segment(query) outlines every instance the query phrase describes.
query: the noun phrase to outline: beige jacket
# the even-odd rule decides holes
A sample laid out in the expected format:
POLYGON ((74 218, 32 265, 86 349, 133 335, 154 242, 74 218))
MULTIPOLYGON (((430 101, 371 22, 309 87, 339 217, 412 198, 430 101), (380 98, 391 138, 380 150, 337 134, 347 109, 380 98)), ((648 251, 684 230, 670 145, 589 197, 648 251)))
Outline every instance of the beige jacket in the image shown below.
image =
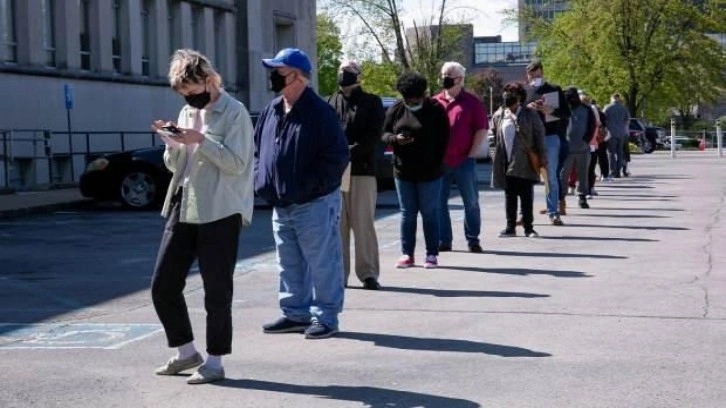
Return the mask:
MULTIPOLYGON (((253 174, 254 131, 250 116, 244 105, 222 90, 220 97, 205 113, 204 121, 206 125, 205 140, 191 157, 192 165, 187 186, 183 192, 180 211, 180 222, 198 224, 207 223, 222 219, 234 214, 240 214, 243 226, 250 225, 254 203, 253 174)), ((162 211, 162 216, 168 217, 171 210, 171 199, 180 184, 187 154, 185 148, 167 146, 164 155, 165 166, 173 173, 162 211)), ((194 109, 187 105, 180 112, 177 124, 183 128, 193 128, 194 109)))

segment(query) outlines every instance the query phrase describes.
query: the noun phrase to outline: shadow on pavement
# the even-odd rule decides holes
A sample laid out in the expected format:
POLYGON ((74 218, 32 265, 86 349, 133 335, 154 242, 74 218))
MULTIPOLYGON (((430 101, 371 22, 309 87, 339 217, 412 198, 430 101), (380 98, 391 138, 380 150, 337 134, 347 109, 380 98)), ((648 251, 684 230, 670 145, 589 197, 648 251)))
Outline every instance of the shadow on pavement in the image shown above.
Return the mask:
POLYGON ((666 209, 662 208, 629 208, 621 207, 623 208, 611 207, 599 207, 598 205, 597 210, 620 211, 638 211, 659 212, 663 211, 672 212, 684 212, 684 209, 674 208, 670 208, 666 209))
POLYGON ((602 183, 595 186, 598 188, 604 188, 611 189, 609 188, 618 189, 653 189, 656 187, 652 186, 641 185, 623 184, 604 184, 602 183))
POLYGON ((441 289, 419 288, 398 287, 384 286, 382 291, 391 292, 430 295, 437 297, 443 297, 447 298, 454 297, 486 297, 505 298, 509 297, 530 298, 539 298, 548 297, 551 295, 534 293, 518 292, 481 291, 471 290, 453 290, 441 289))
POLYGON ((610 255, 590 254, 560 253, 558 252, 529 252, 507 251, 485 250, 483 253, 502 256, 521 256, 544 257, 571 258, 579 258, 602 259, 626 259, 629 257, 623 256, 610 255))
POLYGON ((651 198, 655 199, 668 198, 677 198, 680 196, 674 195, 658 195, 654 194, 650 195, 621 194, 606 194, 600 193, 597 197, 614 197, 637 198, 651 198))
POLYGON ((258 380, 238 379, 228 379, 211 385, 226 387, 292 394, 317 396, 324 399, 355 402, 363 403, 366 407, 373 408, 477 408, 482 406, 472 401, 428 394, 365 386, 343 386, 337 385, 319 386, 300 385, 258 380))
POLYGON ((539 240, 540 239, 563 240, 573 240, 596 241, 613 241, 636 242, 660 242, 657 239, 641 238, 610 237, 590 236, 540 236, 539 240))
POLYGON ((374 333, 352 332, 342 332, 337 335, 338 338, 372 342, 377 346, 399 349, 425 351, 447 352, 480 353, 505 357, 552 357, 549 353, 533 351, 528 349, 512 346, 456 339, 423 338, 395 335, 374 333))
POLYGON ((642 230, 659 230, 682 231, 686 231, 691 229, 684 227, 660 226, 646 226, 624 225, 617 225, 595 224, 585 224, 567 223, 566 225, 570 227, 578 227, 601 228, 623 229, 642 230))
MULTIPOLYGON (((582 213, 578 213, 573 216, 584 217, 588 217, 611 218, 635 218, 633 219, 649 218, 653 219, 658 218, 671 218, 671 216, 660 215, 640 214, 602 214, 582 213)), ((593 205, 592 210, 599 210, 601 209, 593 205)), ((652 211, 657 211, 656 209, 652 211)))
POLYGON ((486 268, 463 266, 440 266, 439 269, 450 270, 456 270, 472 272, 477 272, 503 274, 524 276, 531 275, 549 275, 554 277, 569 278, 580 278, 593 277, 583 272, 569 271, 543 270, 536 269, 516 268, 486 268))

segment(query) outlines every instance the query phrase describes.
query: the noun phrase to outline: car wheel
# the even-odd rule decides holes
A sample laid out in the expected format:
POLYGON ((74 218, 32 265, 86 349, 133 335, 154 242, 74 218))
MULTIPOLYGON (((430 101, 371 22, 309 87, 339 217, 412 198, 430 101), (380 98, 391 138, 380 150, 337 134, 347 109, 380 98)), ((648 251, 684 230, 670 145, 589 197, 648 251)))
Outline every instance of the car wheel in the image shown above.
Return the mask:
POLYGON ((120 198, 121 202, 125 207, 135 209, 147 209, 155 206, 159 201, 161 193, 159 183, 157 177, 150 172, 144 169, 133 169, 123 176, 119 188, 120 198))
POLYGON ((648 154, 652 153, 655 149, 655 145, 652 141, 647 138, 643 139, 642 148, 643 153, 648 154))

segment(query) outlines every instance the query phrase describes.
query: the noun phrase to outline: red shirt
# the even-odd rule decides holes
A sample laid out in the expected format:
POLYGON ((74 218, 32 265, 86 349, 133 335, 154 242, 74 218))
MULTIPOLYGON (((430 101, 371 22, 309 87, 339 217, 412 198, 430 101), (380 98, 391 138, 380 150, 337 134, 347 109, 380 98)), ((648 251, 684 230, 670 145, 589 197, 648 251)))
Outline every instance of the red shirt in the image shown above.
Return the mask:
POLYGON ((450 168, 457 167, 467 159, 474 141, 474 136, 479 130, 488 129, 488 120, 486 111, 484 106, 478 98, 469 92, 462 90, 453 101, 449 101, 446 97, 443 91, 433 97, 445 110, 448 116, 450 128, 450 136, 444 160, 444 164, 450 168))

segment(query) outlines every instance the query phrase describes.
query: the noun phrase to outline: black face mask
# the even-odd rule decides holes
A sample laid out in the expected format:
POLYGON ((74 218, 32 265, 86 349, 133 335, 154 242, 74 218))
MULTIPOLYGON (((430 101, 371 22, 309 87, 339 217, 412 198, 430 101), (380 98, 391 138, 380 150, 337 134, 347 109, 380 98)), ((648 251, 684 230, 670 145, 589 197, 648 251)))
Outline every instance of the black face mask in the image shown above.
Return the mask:
POLYGON ((287 86, 286 81, 286 76, 284 76, 275 70, 270 72, 270 88, 273 92, 278 93, 280 92, 287 86))
POLYGON ((449 89, 455 86, 455 79, 453 78, 448 77, 444 77, 441 82, 444 89, 449 89))
POLYGON ((519 98, 516 94, 504 93, 503 96, 503 102, 505 107, 510 108, 517 104, 519 102, 519 98))
POLYGON ((192 94, 184 96, 185 100, 189 106, 198 109, 202 109, 209 104, 211 98, 211 94, 207 91, 205 86, 205 91, 197 94, 192 94))
POLYGON ((343 71, 342 73, 338 74, 338 84, 342 87, 347 87, 356 84, 358 80, 358 76, 357 75, 347 71, 343 71))

